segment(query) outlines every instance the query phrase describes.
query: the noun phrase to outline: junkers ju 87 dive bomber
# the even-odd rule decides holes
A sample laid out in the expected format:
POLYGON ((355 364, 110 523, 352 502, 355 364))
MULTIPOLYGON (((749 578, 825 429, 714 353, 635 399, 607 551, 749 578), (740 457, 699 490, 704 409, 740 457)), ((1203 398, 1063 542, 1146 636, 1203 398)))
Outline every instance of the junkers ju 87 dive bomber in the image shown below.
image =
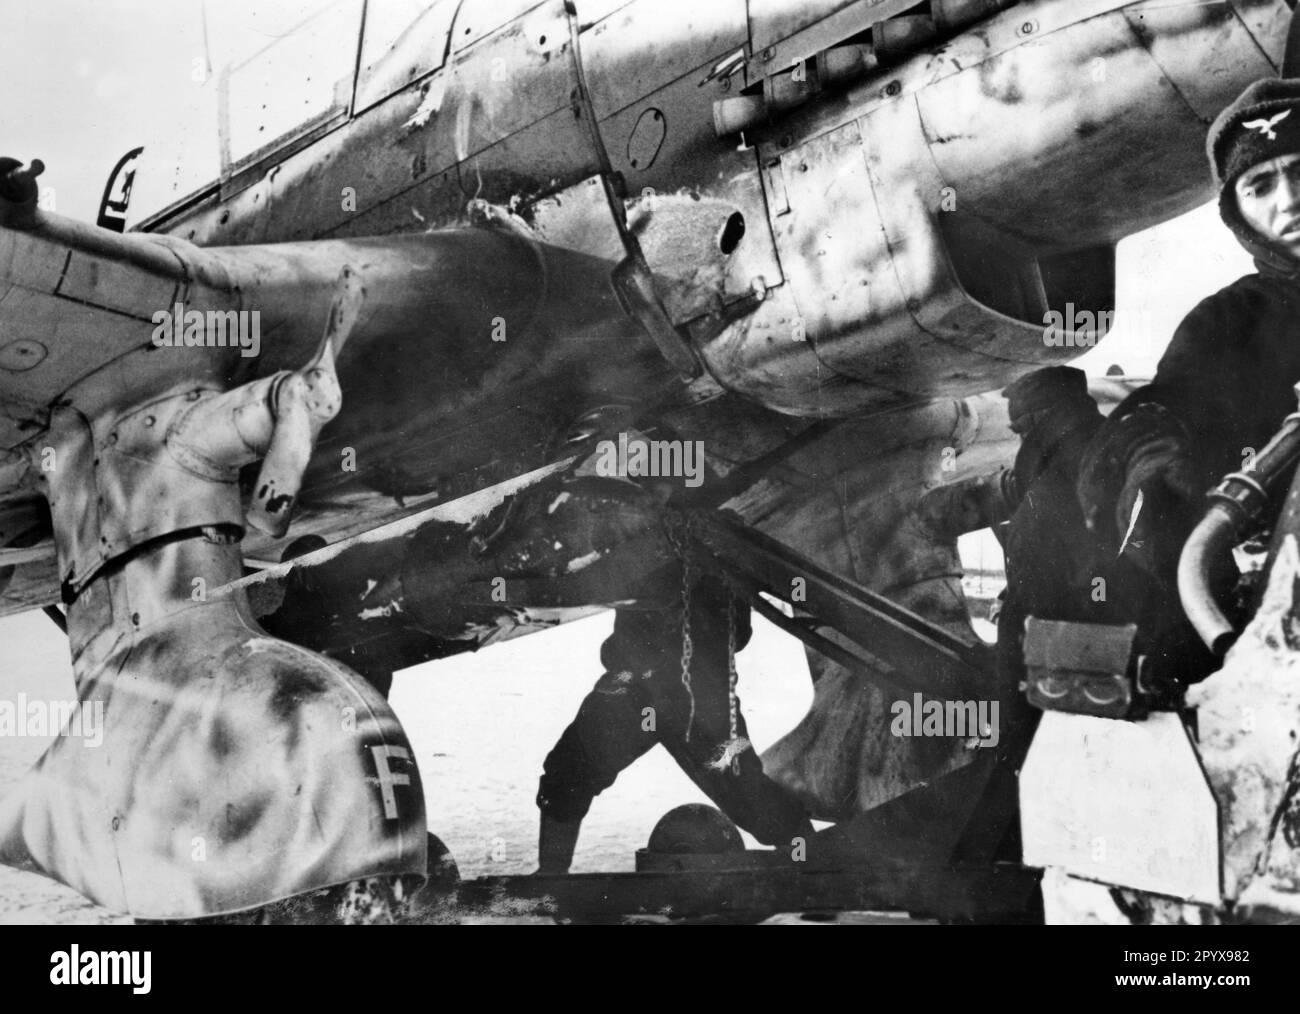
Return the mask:
POLYGON ((80 709, 101 708, 103 744, 91 752, 62 737, 0 802, 0 861, 58 879, 105 908, 147 921, 438 920, 503 903, 569 918, 889 909, 947 921, 1271 921, 1300 918, 1300 828, 1295 759, 1300 700, 1280 677, 1296 671, 1298 422, 1284 405, 1245 460, 1177 485, 1178 421, 1127 377, 1088 378, 1066 364, 1105 338, 1116 311, 1116 243, 1211 201, 1235 182, 1267 201, 1256 173, 1290 136, 1290 0, 338 0, 253 54, 214 68, 220 174, 162 210, 130 220, 137 150, 113 169, 94 225, 42 205, 42 152, 6 151, 0 163, 0 615, 43 609, 66 628, 80 709), (619 611, 600 684, 544 764, 538 873, 463 881, 431 826, 410 741, 387 700, 393 671, 505 641, 610 607, 619 611), (590 799, 658 741, 717 805, 668 814, 629 874, 567 873, 590 799), (812 710, 759 757, 735 700, 735 661, 754 611, 804 641, 814 682, 812 710), (995 647, 975 635, 956 540, 992 526, 1007 546, 1008 583, 995 647), (1026 515, 1060 496, 1056 529, 1026 515), (1179 543, 1151 562, 1157 523, 1179 543), (1210 127, 1254 83, 1241 115, 1210 127), (1190 483, 1194 511, 1166 507, 1190 483), (737 824, 765 845, 746 851, 737 824))

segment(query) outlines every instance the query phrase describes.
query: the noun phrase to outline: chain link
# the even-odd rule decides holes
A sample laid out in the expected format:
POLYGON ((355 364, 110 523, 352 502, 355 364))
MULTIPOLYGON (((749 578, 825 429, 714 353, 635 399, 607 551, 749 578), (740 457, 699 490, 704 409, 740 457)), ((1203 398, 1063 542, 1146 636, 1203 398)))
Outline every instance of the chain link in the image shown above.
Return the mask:
MULTIPOLYGON (((728 588, 727 609, 728 637, 728 692, 729 714, 729 745, 738 743, 738 700, 736 691, 738 679, 736 663, 736 621, 735 598, 728 588)), ((738 749, 731 760, 731 769, 734 775, 740 775, 740 759, 738 749)))
POLYGON ((682 615, 681 622, 681 668, 680 681, 686 692, 689 703, 689 715, 685 735, 686 743, 690 742, 696 706, 692 683, 691 668, 694 650, 691 627, 691 589, 692 573, 689 544, 691 517, 687 515, 680 520, 673 516, 668 520, 667 535, 681 562, 682 585, 681 590, 682 615))
MULTIPOLYGON (((690 543, 692 517, 689 513, 668 518, 666 528, 668 540, 681 561, 682 584, 680 597, 682 608, 681 631, 681 684, 686 691, 690 708, 685 738, 689 744, 696 709, 691 670, 694 651, 691 620, 693 568, 690 543)), ((727 588, 727 659, 728 681, 729 738, 720 747, 718 768, 728 768, 736 775, 740 775, 740 755, 743 746, 749 745, 739 737, 739 713, 737 692, 738 672, 736 664, 737 644, 736 596, 727 588)))

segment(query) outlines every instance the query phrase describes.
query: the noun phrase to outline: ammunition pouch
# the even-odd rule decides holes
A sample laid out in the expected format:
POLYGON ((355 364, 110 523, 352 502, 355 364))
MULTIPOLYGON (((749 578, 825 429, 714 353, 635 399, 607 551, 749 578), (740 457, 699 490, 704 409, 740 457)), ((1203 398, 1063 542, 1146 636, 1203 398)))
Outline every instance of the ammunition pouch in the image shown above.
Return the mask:
POLYGON ((1135 624, 1119 626, 1045 620, 1030 616, 1026 620, 1023 652, 1027 678, 1023 687, 1030 704, 1039 709, 1138 721, 1154 710, 1178 710, 1182 704, 1182 685, 1158 674, 1138 648, 1139 630, 1135 624))

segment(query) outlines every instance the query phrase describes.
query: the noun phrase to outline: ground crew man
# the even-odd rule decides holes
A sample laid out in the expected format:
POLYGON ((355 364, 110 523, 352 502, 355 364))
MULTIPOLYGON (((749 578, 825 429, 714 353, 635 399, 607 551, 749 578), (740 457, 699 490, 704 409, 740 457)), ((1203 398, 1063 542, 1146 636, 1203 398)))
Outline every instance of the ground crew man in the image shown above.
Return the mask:
POLYGON ((750 742, 735 692, 734 655, 750 638, 749 606, 732 595, 720 579, 671 567, 656 574, 640 598, 656 608, 618 609, 613 633, 601 647, 601 660, 606 670, 545 761, 537 798, 541 814, 538 873, 564 873, 571 864, 581 823, 597 794, 613 784, 619 773, 658 743, 662 743, 682 769, 730 818, 765 844, 789 848, 794 838, 810 838, 813 830, 804 809, 794 796, 763 773, 762 763, 750 742))
MULTIPOLYGON (((1208 154, 1221 190, 1219 206, 1223 220, 1254 259, 1258 269, 1200 303, 1182 322, 1161 360, 1153 382, 1130 395, 1100 427, 1082 461, 1077 491, 1084 518, 1103 546, 1127 558, 1148 575, 1171 604, 1178 557, 1192 527, 1205 510, 1204 494, 1225 474, 1243 469, 1296 407, 1295 385, 1300 379, 1300 81, 1269 79, 1252 85, 1218 117, 1209 134, 1208 154)), ((1182 660, 1187 683, 1207 675, 1214 661, 1194 643, 1182 660)))

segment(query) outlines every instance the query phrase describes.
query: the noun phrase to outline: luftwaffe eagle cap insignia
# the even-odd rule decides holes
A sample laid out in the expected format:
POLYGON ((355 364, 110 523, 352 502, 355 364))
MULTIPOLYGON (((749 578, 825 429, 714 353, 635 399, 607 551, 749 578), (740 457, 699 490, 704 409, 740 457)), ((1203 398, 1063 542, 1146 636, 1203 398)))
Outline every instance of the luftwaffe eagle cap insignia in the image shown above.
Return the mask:
POLYGON ((1216 177, 1221 186, 1227 187, 1251 167, 1281 156, 1300 152, 1300 116, 1293 115, 1300 106, 1300 79, 1268 79, 1251 84, 1216 120, 1209 133, 1207 149, 1216 177))

